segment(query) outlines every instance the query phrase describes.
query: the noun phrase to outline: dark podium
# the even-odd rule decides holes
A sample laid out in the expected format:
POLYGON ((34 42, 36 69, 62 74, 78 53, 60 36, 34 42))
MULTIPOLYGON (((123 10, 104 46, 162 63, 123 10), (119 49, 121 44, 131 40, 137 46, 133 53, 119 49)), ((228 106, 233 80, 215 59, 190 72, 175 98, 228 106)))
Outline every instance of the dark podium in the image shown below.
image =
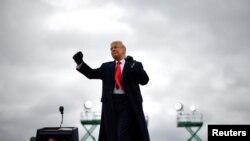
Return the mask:
POLYGON ((78 128, 76 127, 45 127, 37 130, 36 141, 79 141, 78 132, 78 128))

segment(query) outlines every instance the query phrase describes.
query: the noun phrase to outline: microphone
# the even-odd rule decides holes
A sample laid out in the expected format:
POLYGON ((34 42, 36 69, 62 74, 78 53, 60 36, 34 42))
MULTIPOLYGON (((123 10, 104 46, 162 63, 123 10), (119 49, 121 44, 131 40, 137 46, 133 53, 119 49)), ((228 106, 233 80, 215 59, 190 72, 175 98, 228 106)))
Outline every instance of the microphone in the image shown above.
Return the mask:
POLYGON ((60 105, 59 110, 62 116, 61 124, 60 125, 60 129, 63 122, 63 116, 64 108, 65 107, 61 106, 60 105))
POLYGON ((60 105, 59 110, 61 113, 62 114, 63 114, 64 108, 65 107, 61 106, 60 105))

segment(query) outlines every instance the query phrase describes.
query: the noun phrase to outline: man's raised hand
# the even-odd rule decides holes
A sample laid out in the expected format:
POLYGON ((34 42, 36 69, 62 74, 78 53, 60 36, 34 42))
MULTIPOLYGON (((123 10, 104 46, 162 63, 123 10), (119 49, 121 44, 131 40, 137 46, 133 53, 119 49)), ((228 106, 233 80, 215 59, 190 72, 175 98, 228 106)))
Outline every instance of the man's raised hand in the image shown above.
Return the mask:
POLYGON ((77 52, 73 57, 73 58, 77 65, 81 64, 83 61, 83 55, 81 51, 77 52))

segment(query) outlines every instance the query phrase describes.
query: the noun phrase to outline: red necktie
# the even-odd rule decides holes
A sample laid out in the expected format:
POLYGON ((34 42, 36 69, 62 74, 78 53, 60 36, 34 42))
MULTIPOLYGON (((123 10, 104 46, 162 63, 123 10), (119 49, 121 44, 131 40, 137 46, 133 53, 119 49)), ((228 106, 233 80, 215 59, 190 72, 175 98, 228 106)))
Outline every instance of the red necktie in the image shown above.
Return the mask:
POLYGON ((121 83, 121 64, 120 66, 121 62, 119 60, 116 65, 115 74, 115 85, 117 89, 122 88, 121 83))

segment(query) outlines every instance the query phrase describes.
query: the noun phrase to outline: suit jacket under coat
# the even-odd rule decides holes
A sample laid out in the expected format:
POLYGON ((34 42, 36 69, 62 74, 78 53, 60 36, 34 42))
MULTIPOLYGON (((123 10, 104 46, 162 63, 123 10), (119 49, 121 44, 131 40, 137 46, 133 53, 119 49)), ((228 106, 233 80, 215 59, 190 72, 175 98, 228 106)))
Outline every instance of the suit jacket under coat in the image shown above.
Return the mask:
MULTIPOLYGON (((93 69, 83 62, 81 67, 76 69, 81 73, 84 74, 87 78, 92 79, 102 79, 102 98, 101 96, 102 107, 101 122, 99 136, 99 141, 116 141, 116 128, 114 116, 112 97, 113 92, 115 84, 114 75, 115 71, 115 65, 116 65, 115 61, 110 61, 112 62, 107 62, 102 64, 98 69, 93 69)), ((148 83, 149 79, 148 75, 143 68, 142 63, 136 61, 136 63, 132 69, 130 63, 126 61, 123 68, 122 77, 121 83, 128 98, 132 106, 133 111, 135 115, 137 123, 136 129, 138 133, 136 137, 134 137, 136 141, 148 141, 150 140, 142 105, 143 100, 140 89, 139 84, 144 85, 148 83)))

